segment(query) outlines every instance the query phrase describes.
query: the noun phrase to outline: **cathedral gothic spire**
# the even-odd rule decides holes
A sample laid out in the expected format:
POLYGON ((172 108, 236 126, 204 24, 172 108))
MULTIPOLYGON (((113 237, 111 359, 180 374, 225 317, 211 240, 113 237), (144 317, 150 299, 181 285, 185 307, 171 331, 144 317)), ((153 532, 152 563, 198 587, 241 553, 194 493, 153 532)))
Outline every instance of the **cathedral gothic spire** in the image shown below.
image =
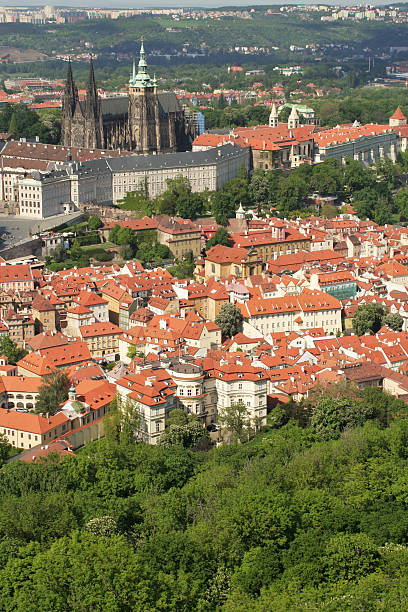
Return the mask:
POLYGON ((93 62, 92 57, 90 59, 90 68, 88 84, 87 89, 87 93, 86 97, 87 103, 91 109, 95 110, 97 105, 98 99, 98 95, 95 78, 93 62))
POLYGON ((94 148, 99 148, 102 146, 103 138, 103 134, 101 113, 100 104, 95 78, 93 62, 92 57, 90 59, 90 70, 86 96, 85 109, 85 120, 87 124, 87 133, 89 134, 87 140, 87 146, 94 148))
POLYGON ((68 65, 66 85, 64 95, 66 106, 71 110, 71 114, 74 114, 76 104, 78 100, 78 92, 73 78, 71 61, 69 59, 68 65))

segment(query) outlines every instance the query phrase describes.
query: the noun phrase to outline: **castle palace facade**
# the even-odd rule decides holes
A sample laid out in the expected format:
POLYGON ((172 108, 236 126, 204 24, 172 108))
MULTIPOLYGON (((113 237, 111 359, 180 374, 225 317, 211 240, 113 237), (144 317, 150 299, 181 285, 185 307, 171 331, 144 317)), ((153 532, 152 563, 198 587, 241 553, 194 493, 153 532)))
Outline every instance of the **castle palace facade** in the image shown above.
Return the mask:
POLYGON ((73 78, 71 62, 68 66, 67 80, 63 98, 61 136, 61 144, 68 147, 81 147, 95 149, 123 149, 146 154, 186 151, 191 149, 191 144, 195 136, 193 124, 189 122, 174 92, 157 92, 157 82, 148 75, 143 42, 142 41, 137 74, 133 62, 133 73, 130 80, 128 95, 109 98, 99 98, 96 85, 92 60, 90 64, 90 72, 85 101, 79 100, 78 91, 73 78))

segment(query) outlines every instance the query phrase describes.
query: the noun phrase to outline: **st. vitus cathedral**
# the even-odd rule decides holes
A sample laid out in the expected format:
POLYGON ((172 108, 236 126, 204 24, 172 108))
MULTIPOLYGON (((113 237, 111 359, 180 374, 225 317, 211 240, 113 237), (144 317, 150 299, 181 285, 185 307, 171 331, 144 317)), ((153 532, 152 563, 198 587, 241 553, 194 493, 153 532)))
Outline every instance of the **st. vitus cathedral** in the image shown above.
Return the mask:
POLYGON ((187 120, 175 94, 171 92, 158 92, 156 79, 150 77, 147 71, 144 48, 142 40, 137 74, 133 62, 133 73, 130 80, 128 95, 109 98, 99 98, 96 85, 92 60, 90 64, 90 73, 85 101, 79 100, 77 88, 73 79, 71 64, 69 62, 66 86, 63 98, 61 138, 61 143, 65 146, 90 148, 115 149, 121 148, 143 154, 173 152, 190 150, 192 141, 195 136, 193 125, 187 120))

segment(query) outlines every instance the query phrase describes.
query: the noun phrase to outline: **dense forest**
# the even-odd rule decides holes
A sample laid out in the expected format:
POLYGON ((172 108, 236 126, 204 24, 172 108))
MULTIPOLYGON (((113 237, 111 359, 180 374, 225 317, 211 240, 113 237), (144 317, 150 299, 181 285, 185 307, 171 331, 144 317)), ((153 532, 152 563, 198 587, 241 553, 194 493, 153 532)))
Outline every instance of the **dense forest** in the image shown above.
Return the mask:
POLYGON ((269 426, 249 443, 202 450, 169 444, 152 447, 125 438, 118 442, 111 437, 89 444, 75 456, 29 464, 15 461, 0 470, 0 604, 3 611, 26 612, 40 609, 45 612, 74 611, 213 611, 364 610, 406 610, 408 605, 408 421, 394 414, 405 415, 405 405, 373 388, 354 396, 348 391, 317 397, 311 418, 309 405, 272 410, 269 426))

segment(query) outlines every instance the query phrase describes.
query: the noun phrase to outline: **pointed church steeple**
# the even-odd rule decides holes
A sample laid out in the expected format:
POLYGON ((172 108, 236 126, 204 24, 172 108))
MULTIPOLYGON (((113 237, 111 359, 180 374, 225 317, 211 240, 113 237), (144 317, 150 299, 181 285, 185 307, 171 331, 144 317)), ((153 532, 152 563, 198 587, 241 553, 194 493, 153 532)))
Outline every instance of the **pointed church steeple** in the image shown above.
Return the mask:
POLYGON ((66 82, 62 102, 61 140, 62 144, 68 147, 73 145, 72 136, 72 121, 76 112, 80 108, 79 104, 78 91, 73 78, 71 61, 69 60, 68 65, 66 82))
POLYGON ((138 64, 138 71, 135 75, 135 66, 133 63, 133 74, 130 80, 130 87, 141 88, 154 87, 154 83, 147 72, 147 63, 145 58, 144 43, 143 35, 141 38, 140 57, 138 64))
POLYGON ((93 61, 91 55, 90 62, 90 68, 88 84, 87 89, 87 101, 97 101, 98 97, 97 89, 96 84, 95 78, 93 61))
POLYGON ((100 106, 94 71, 93 59, 91 55, 90 62, 90 69, 86 97, 84 118, 87 126, 87 131, 86 146, 93 148, 101 148, 103 145, 103 137, 102 118, 100 106))
POLYGON ((273 103, 271 111, 269 118, 269 127, 278 127, 278 111, 277 111, 275 103, 273 103))
POLYGON ((62 103, 62 115, 68 119, 74 117, 75 110, 78 103, 78 90, 75 84, 74 78, 72 72, 71 60, 68 61, 67 79, 65 84, 65 88, 62 103))
POLYGON ((297 112, 296 107, 297 106, 293 105, 292 106, 291 112, 288 119, 288 129, 295 129, 299 127, 299 116, 297 112))
POLYGON ((71 61, 69 58, 68 65, 67 73, 66 86, 66 92, 73 92, 75 87, 74 81, 73 78, 71 61))
POLYGON ((73 77, 72 69, 71 60, 69 60, 68 64, 66 84, 64 94, 64 106, 66 111, 70 110, 72 116, 74 112, 76 104, 78 100, 78 92, 73 77))
POLYGON ((147 64, 145 59, 144 42, 144 38, 142 35, 141 39, 140 56, 139 64, 139 68, 143 67, 147 67, 147 64))

